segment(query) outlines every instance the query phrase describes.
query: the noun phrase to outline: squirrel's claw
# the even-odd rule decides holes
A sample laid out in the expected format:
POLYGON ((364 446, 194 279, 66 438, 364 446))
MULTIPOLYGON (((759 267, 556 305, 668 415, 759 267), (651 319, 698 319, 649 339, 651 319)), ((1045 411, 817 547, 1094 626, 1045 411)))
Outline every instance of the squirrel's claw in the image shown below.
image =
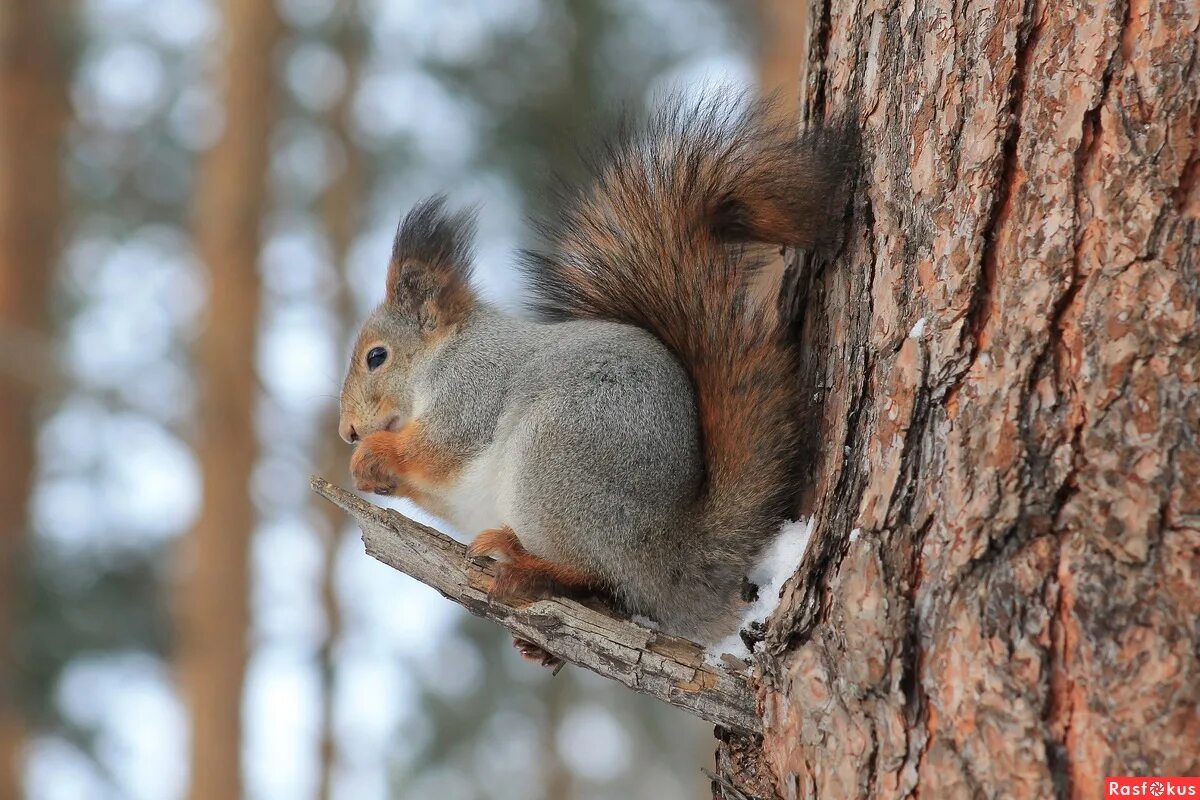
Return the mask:
POLYGON ((520 653, 523 658, 539 664, 544 667, 553 669, 555 675, 565 663, 562 659, 549 653, 540 646, 527 640, 514 636, 513 645, 520 653))

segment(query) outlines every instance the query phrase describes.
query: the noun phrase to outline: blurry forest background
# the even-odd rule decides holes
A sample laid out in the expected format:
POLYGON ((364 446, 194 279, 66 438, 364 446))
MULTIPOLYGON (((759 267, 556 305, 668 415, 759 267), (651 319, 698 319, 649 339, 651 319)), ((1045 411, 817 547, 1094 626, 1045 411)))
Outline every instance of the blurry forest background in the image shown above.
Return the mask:
POLYGON ((349 449, 336 438, 336 398, 353 325, 380 297, 393 226, 411 202, 434 191, 482 205, 479 279, 486 293, 516 307, 521 294, 508 265, 554 171, 571 175, 577 151, 625 105, 641 106, 671 86, 762 86, 797 95, 804 3, 703 0, 426 0, 3 0, 0 4, 0 800, 299 798, 692 798, 705 795, 712 742, 708 725, 571 668, 555 678, 519 659, 505 634, 364 555, 354 529, 307 490, 311 472, 345 484, 349 449))

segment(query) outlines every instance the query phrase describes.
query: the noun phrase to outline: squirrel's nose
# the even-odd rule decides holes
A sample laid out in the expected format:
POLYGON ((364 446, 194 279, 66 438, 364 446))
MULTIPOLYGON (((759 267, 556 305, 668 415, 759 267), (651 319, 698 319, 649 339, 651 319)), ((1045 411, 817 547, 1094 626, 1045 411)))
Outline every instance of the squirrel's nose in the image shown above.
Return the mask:
POLYGON ((360 437, 351 421, 344 417, 339 423, 339 435, 345 441, 352 444, 358 441, 360 437))

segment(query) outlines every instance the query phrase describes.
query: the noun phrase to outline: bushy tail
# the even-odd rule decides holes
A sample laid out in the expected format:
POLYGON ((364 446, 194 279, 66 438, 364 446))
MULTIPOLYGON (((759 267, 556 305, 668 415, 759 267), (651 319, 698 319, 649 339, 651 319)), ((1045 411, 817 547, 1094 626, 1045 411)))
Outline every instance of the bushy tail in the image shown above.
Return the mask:
POLYGON ((557 251, 527 257, 527 268, 539 310, 551 318, 599 318, 637 325, 655 334, 687 367, 695 388, 706 469, 706 486, 699 520, 706 539, 705 560, 742 570, 786 515, 793 487, 791 478, 798 437, 796 354, 773 310, 753 301, 747 282, 768 251, 761 244, 812 247, 830 239, 840 227, 848 154, 846 143, 826 131, 797 136, 789 124, 774 117, 769 104, 724 98, 693 103, 675 99, 642 126, 629 127, 603 148, 594 166, 594 184, 563 199, 561 215, 542 229, 557 251))

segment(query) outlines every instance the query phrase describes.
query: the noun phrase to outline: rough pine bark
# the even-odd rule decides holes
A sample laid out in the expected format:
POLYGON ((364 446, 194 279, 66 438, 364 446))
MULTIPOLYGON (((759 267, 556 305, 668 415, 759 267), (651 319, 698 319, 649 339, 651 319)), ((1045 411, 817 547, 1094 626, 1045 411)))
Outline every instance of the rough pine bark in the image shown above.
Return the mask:
POLYGON ((788 298, 809 363, 799 390, 814 401, 810 480, 797 505, 818 518, 813 543, 768 629, 757 668, 764 737, 723 736, 717 797, 1101 797, 1106 774, 1200 774, 1200 151, 1200 74, 1196 71, 1200 6, 1193 0, 999 0, 995 2, 814 0, 803 106, 808 121, 847 115, 863 128, 861 163, 840 249, 791 266, 788 298))
POLYGON ((258 450, 254 418, 258 389, 255 364, 260 289, 258 267, 260 227, 267 201, 267 177, 275 92, 273 56, 280 29, 273 0, 225 0, 221 4, 223 26, 220 79, 224 113, 222 137, 202 161, 195 198, 195 239, 210 280, 208 315, 196 352, 200 400, 196 449, 205 493, 199 519, 184 544, 178 661, 181 685, 191 719, 189 798, 196 800, 241 797, 241 705, 249 632, 249 547, 256 516, 251 494, 251 476, 258 450))
POLYGON ((48 297, 58 251, 62 207, 61 172, 62 144, 68 118, 67 94, 69 5, 47 0, 6 0, 0 4, 0 800, 14 800, 21 796, 21 754, 24 734, 17 682, 20 664, 16 640, 28 529, 28 501, 34 480, 37 401, 40 387, 33 376, 51 371, 32 362, 50 355, 48 297))

